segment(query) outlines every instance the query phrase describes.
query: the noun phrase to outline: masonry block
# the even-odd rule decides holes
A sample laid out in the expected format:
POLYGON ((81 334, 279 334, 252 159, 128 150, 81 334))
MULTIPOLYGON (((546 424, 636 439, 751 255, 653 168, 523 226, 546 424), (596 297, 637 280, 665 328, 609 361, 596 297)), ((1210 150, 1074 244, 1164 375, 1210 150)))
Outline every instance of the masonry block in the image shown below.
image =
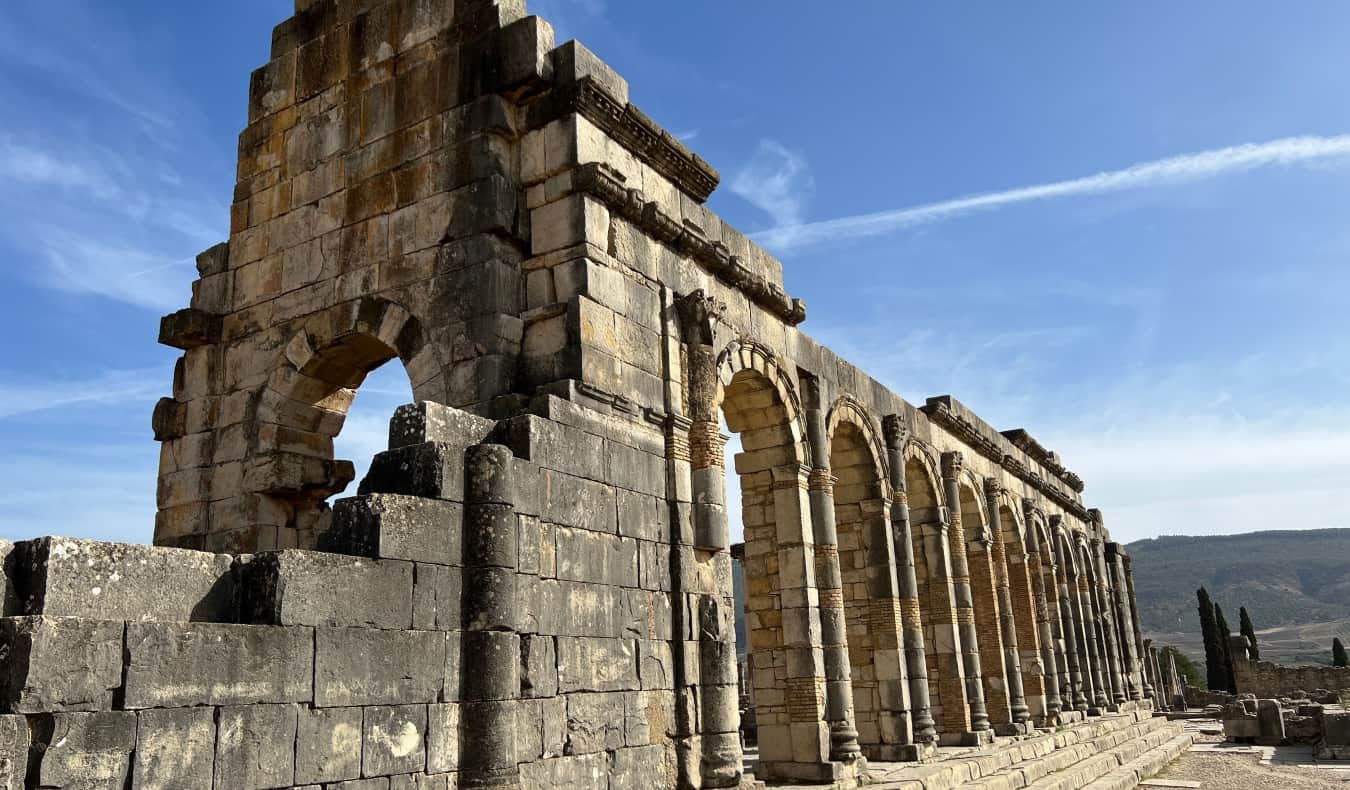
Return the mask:
POLYGON ((462 410, 436 403, 423 401, 398 407, 390 420, 388 449, 394 449, 431 442, 454 447, 466 448, 484 441, 496 426, 496 422, 462 410))
POLYGON ((221 708, 218 715, 218 731, 215 761, 215 787, 242 790, 262 790, 292 786, 294 779, 298 706, 289 704, 233 706, 221 708))
POLYGON ((17 544, 19 558, 16 570, 19 587, 25 591, 24 614, 112 620, 186 622, 190 621, 229 622, 234 621, 235 595, 231 556, 183 549, 91 541, 57 537, 45 537, 17 544))
POLYGON ((0 715, 0 790, 24 790, 29 756, 29 727, 25 717, 18 715, 0 715))
POLYGON ((363 708, 345 708, 328 708, 302 709, 299 713, 296 745, 295 782, 316 784, 361 778, 363 708))
POLYGON ((126 786, 131 768, 131 754, 136 745, 137 729, 136 714, 132 712, 90 712, 86 713, 60 713, 37 716, 29 721, 33 745, 30 755, 29 777, 36 777, 36 786, 43 788, 122 788, 126 786))
POLYGON ((139 712, 136 736, 132 790, 175 790, 186 787, 210 788, 213 780, 216 738, 215 710, 207 707, 147 710, 139 712))
POLYGON ((427 770, 426 746, 428 705, 377 706, 364 708, 364 733, 362 759, 362 771, 365 776, 383 776, 427 770))
POLYGON ((416 563, 414 574, 415 578, 413 598, 413 628, 419 630, 458 630, 462 624, 462 570, 457 567, 420 563, 416 563))
POLYGON ((0 675, 0 711, 11 713, 33 713, 63 711, 94 711, 110 709, 122 684, 122 642, 124 623, 80 618, 17 617, 0 619, 0 654, 4 671, 0 675))
POLYGON ((366 476, 360 483, 357 494, 396 494, 462 502, 464 494, 464 447, 434 442, 410 445, 377 453, 372 460, 366 476))
POLYGON ((413 603, 413 566, 410 562, 391 560, 374 560, 343 555, 304 551, 289 550, 255 555, 244 567, 244 576, 248 581, 243 598, 245 614, 252 623, 273 625, 352 626, 394 629, 411 627, 413 603))
POLYGON ((625 715, 625 699, 623 693, 577 693, 568 696, 566 749, 568 754, 581 754, 613 750, 626 746, 625 715))
POLYGON ((354 628, 318 628, 315 656, 315 705, 321 707, 364 705, 392 705, 417 702, 428 703, 437 701, 441 693, 446 667, 446 633, 436 631, 389 631, 354 628))
POLYGON ((412 560, 447 565, 461 564, 463 511, 461 503, 437 499, 393 494, 371 494, 365 496, 343 499, 335 503, 332 528, 321 539, 321 546, 325 551, 375 558, 412 560))
POLYGON ((127 625, 125 706, 130 709, 206 705, 245 705, 253 703, 307 702, 313 699, 314 657, 314 633, 312 628, 211 624, 131 623, 127 625))
POLYGON ((584 637, 558 637, 559 688, 561 692, 592 691, 596 692, 634 690, 639 688, 636 645, 633 640, 584 637))

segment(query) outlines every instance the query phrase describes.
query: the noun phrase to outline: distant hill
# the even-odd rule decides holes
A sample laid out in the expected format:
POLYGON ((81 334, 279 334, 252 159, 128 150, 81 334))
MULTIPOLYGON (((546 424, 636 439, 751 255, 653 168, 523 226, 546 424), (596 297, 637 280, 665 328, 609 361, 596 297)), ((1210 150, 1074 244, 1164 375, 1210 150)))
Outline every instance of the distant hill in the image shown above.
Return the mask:
POLYGON ((1245 606, 1251 614, 1264 659, 1288 663, 1328 663, 1331 636, 1350 637, 1350 529, 1268 531, 1226 536, 1167 536, 1127 544, 1133 564, 1142 631, 1163 644, 1175 644, 1193 657, 1202 655, 1195 590, 1203 584, 1223 610, 1232 630, 1237 631, 1239 606, 1245 606))

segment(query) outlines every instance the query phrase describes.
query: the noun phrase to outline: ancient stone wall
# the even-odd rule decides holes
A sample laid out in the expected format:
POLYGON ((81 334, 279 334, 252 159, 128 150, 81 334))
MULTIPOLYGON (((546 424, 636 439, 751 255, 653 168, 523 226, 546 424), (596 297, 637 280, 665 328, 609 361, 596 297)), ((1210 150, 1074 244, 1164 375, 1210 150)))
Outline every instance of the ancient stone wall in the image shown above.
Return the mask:
POLYGON ((295 15, 274 30, 271 61, 253 74, 228 242, 202 254, 189 308, 164 317, 160 341, 185 351, 152 423, 162 448, 154 548, 43 539, 8 547, 0 756, 15 787, 71 787, 82 770, 110 787, 432 787, 723 788, 743 783, 728 508, 739 507, 744 528, 746 683, 755 704, 759 778, 829 782, 855 779, 864 760, 930 760, 936 743, 971 744, 1152 703, 1127 554, 1082 500, 1083 482, 1024 430, 997 431, 949 395, 912 405, 799 330, 806 306, 785 292, 781 265, 703 205, 719 176, 630 102, 627 82, 578 43, 555 47, 550 26, 511 0, 297 0, 295 15), (331 444, 366 373, 397 358, 419 403, 401 409, 356 496, 326 505, 354 476, 331 444), (727 471, 740 476, 741 502, 726 502, 727 471), (726 459, 723 421, 743 450, 726 459))
POLYGON ((1350 691, 1350 668, 1325 666, 1285 666, 1263 661, 1254 661, 1243 658, 1235 658, 1233 662, 1234 673, 1238 694, 1250 693, 1262 698, 1273 698, 1288 697, 1295 691, 1311 692, 1318 689, 1337 691, 1350 691))

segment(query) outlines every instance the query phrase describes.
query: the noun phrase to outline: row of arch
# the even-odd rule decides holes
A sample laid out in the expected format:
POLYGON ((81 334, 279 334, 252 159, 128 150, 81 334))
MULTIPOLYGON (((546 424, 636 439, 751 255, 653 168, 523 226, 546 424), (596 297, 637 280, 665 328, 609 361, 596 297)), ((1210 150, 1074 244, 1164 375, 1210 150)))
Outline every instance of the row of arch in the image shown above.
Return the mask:
MULTIPOLYGON (((741 483, 749 654, 747 665, 763 761, 797 763, 847 759, 860 751, 872 759, 907 759, 917 743, 985 741, 988 731, 1015 733, 1113 709, 1146 696, 1125 553, 1106 541, 1099 520, 1077 526, 966 467, 961 452, 942 452, 907 435, 898 417, 876 418, 862 402, 845 394, 826 406, 809 374, 792 375, 769 350, 752 342, 735 341, 716 355, 718 386, 703 414, 720 412, 745 449, 733 460, 741 483), (801 747, 801 729, 814 727, 817 755, 801 747)), ((702 465, 718 463, 712 452, 702 465)))

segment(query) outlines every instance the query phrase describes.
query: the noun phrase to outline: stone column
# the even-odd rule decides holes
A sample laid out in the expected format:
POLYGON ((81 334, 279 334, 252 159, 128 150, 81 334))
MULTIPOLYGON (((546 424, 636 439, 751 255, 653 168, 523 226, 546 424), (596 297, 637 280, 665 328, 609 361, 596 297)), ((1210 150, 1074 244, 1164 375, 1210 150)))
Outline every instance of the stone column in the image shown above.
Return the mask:
POLYGON ((883 422, 889 465, 889 473, 893 496, 891 512, 897 564, 897 580, 903 627, 903 643, 910 695, 911 721, 916 743, 932 746, 937 741, 936 725, 931 712, 924 638, 913 550, 913 539, 906 488, 903 448, 906 433, 903 418, 898 415, 888 415, 883 422))
POLYGON ((977 636, 974 619, 973 597, 965 548, 965 535, 961 524, 959 476, 963 467, 963 455, 959 452, 947 452, 942 455, 941 464, 945 497, 948 502, 951 522, 945 543, 949 548, 953 576, 952 581, 961 645, 972 732, 978 733, 988 731, 991 727, 985 704, 977 636), (951 545, 958 547, 957 552, 950 549, 951 545))
POLYGON ((1039 531, 1035 527, 1035 520, 1039 518, 1031 501, 1025 499, 1023 506, 1026 529, 1026 560, 1035 609, 1036 625, 1039 636, 1046 699, 1044 726, 1056 726, 1061 710, 1061 701, 1059 691, 1055 627, 1052 623, 1050 604, 1047 598, 1045 576, 1047 572, 1054 572, 1044 567, 1045 555, 1040 544, 1039 531))
POLYGON ((1087 658, 1080 612, 1078 606, 1077 586, 1078 570, 1066 538, 1057 535, 1060 516, 1053 514, 1050 518, 1052 540, 1056 543, 1056 555, 1059 560, 1058 593, 1066 659, 1069 671, 1065 698, 1072 701, 1072 709, 1085 713, 1089 710, 1089 694, 1090 672, 1086 664, 1087 658))
MULTIPOLYGON (((1099 648, 1098 624, 1094 612, 1091 577, 1087 571, 1083 569, 1076 580, 1077 597, 1082 628, 1082 637, 1084 644, 1084 654, 1087 658, 1088 674, 1091 680, 1091 705, 1089 715, 1101 715, 1110 704, 1109 694, 1106 684, 1106 674, 1103 670, 1103 660, 1099 648)), ((1086 566, 1089 559, 1079 552, 1080 562, 1086 566)))
MULTIPOLYGON (((1131 559, 1128 554, 1121 554, 1125 578, 1125 592, 1131 617, 1131 623, 1133 630, 1133 637, 1136 649, 1141 655, 1143 651, 1143 643, 1132 572, 1131 559)), ((1144 681, 1143 696, 1152 699, 1153 691, 1145 677, 1144 681)))
POLYGON ((824 659, 826 700, 825 717, 830 729, 830 759, 842 761, 854 761, 861 752, 854 720, 854 707, 839 561, 838 540, 832 487, 837 480, 830 474, 825 420, 817 384, 812 378, 802 378, 805 397, 808 441, 812 459, 812 468, 809 475, 809 495, 814 547, 814 563, 819 600, 819 612, 824 659))
MULTIPOLYGON (((1102 643, 1105 654, 1103 662, 1112 701, 1116 709, 1127 700, 1121 660, 1121 653, 1118 649, 1115 621, 1107 581, 1105 556, 1103 543, 1099 537, 1093 537, 1090 542, 1090 555, 1096 566, 1095 602, 1098 612, 1098 620, 1102 643)), ((1096 523, 1099 530, 1101 523, 1099 517, 1096 523)))
POLYGON ((1002 492, 1002 485, 995 478, 986 478, 983 485, 995 550, 992 557, 999 608, 999 622, 1004 654, 1005 679, 1013 727, 1020 732, 1030 731, 1030 713, 1025 696, 1010 587, 1006 564, 1006 553, 1002 547, 1003 527, 1001 521, 999 496, 1002 492))
POLYGON ((463 675, 460 783, 464 788, 520 788, 516 743, 516 711, 520 689, 520 637, 516 630, 518 621, 516 585, 519 553, 512 451, 503 445, 482 444, 468 447, 465 453, 465 497, 463 547, 462 646, 463 675))
POLYGON ((1108 542, 1106 546, 1109 573, 1114 582, 1116 609, 1120 618, 1124 657, 1127 665, 1127 684, 1130 699, 1137 701, 1143 699, 1139 657, 1134 638, 1135 628, 1129 598, 1122 557, 1124 550, 1122 546, 1115 542, 1108 542))
POLYGON ((668 475, 667 492, 672 508, 672 572, 677 663, 677 745, 681 782, 706 788, 738 787, 743 770, 740 730, 733 601, 731 590, 686 589, 686 580, 695 576, 685 564, 696 564, 695 551, 706 557, 730 550, 730 540, 725 501, 725 437, 720 431, 716 405, 720 385, 712 339, 719 304, 698 293, 669 304, 680 320, 684 346, 683 358, 676 343, 666 356, 668 425, 666 434, 668 475), (687 375, 688 419, 677 414, 680 374, 687 375), (698 676, 692 684, 685 662, 697 662, 698 676))

